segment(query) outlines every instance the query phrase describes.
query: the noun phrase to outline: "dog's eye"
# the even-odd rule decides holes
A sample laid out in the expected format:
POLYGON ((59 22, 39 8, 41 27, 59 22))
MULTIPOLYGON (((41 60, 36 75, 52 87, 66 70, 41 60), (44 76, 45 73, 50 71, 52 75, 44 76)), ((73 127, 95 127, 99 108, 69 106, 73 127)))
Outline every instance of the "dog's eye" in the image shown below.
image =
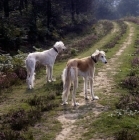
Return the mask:
POLYGON ((102 56, 101 56, 102 58, 104 57, 102 56))

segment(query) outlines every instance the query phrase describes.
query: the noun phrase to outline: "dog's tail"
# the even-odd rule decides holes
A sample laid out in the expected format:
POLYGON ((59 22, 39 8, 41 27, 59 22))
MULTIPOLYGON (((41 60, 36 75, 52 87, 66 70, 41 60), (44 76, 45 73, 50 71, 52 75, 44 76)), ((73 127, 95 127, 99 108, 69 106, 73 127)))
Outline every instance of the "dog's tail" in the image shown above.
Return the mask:
POLYGON ((27 72, 27 76, 26 81, 28 85, 28 89, 29 87, 30 89, 34 87, 35 73, 34 72, 35 68, 35 64, 29 59, 26 59, 25 62, 25 64, 27 72))
POLYGON ((63 104, 67 104, 65 103, 67 102, 70 91, 70 88, 73 81, 74 86, 75 84, 77 88, 78 84, 78 79, 77 81, 78 76, 78 73, 77 68, 73 67, 66 67, 63 71, 62 77, 63 85, 63 89, 62 98, 63 104))

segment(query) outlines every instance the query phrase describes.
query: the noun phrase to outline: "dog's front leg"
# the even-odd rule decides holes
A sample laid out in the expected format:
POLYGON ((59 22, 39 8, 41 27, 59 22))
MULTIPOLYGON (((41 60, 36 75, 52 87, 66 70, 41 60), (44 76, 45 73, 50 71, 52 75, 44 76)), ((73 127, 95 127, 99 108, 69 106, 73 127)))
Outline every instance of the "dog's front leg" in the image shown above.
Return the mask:
POLYGON ((47 82, 49 82, 56 81, 56 80, 52 78, 53 72, 53 66, 46 66, 46 73, 47 77, 45 78, 47 78, 47 82))
POLYGON ((53 78, 53 66, 50 66, 50 77, 49 82, 53 81, 57 81, 54 79, 53 78))
POLYGON ((100 98, 98 96, 94 96, 93 87, 93 78, 90 78, 90 90, 92 98, 92 100, 98 100, 100 98))
POLYGON ((47 82, 49 82, 50 76, 50 71, 49 66, 46 66, 46 76, 47 82))

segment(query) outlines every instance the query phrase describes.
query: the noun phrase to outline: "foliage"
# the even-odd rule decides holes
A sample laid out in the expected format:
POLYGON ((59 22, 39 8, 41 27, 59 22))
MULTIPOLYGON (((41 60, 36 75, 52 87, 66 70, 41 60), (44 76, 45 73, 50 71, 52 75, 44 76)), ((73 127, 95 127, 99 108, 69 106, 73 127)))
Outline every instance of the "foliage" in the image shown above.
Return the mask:
MULTIPOLYGON (((32 50, 32 45, 38 42, 43 48, 46 44, 48 46, 52 44, 53 42, 57 40, 61 40, 66 35, 63 33, 67 31, 69 26, 71 26, 75 29, 82 25, 82 28, 86 28, 87 24, 91 24, 95 21, 92 19, 95 19, 93 14, 94 9, 91 7, 94 6, 94 2, 95 0, 69 1, 61 0, 63 1, 55 1, 57 0, 52 1, 50 0, 46 1, 42 0, 38 1, 26 0, 9 0, 11 1, 5 0, 2 4, 0 1, 0 11, 2 19, 0 22, 0 45, 1 51, 5 53, 16 54, 18 49, 20 49, 22 45, 23 47, 24 45, 24 51, 28 51, 32 50)), ((71 31, 76 32, 76 30, 71 31)))
POLYGON ((127 130, 128 129, 123 129, 122 131, 115 133, 115 140, 136 140, 136 132, 127 130))
MULTIPOLYGON (((22 130, 26 131, 28 128, 28 126, 33 125, 39 120, 41 116, 41 112, 39 110, 35 109, 27 111, 26 111, 23 109, 17 109, 19 110, 9 112, 9 113, 0 117, 1 124, 0 129, 0 139, 7 140, 11 140, 12 137, 13 140, 18 139, 25 140, 24 135, 23 137, 23 132, 22 130)), ((30 137, 34 137, 31 135, 30 133, 30 137)))
POLYGON ((20 132, 18 132, 10 130, 6 130, 2 132, 0 132, 0 139, 3 140, 16 140, 20 139, 21 140, 25 140, 20 134, 20 132))
POLYGON ((139 77, 137 76, 128 76, 130 77, 126 77, 122 82, 122 86, 129 89, 133 89, 138 87, 139 83, 139 77))
POLYGON ((22 79, 22 80, 26 79, 26 74, 25 63, 24 61, 27 54, 22 54, 24 53, 19 52, 19 54, 14 56, 13 57, 8 54, 4 55, 0 55, 0 72, 1 70, 0 75, 0 90, 4 88, 6 88, 14 84, 15 82, 16 84, 17 79, 22 79))
POLYGON ((139 110, 139 95, 138 94, 136 95, 128 95, 121 97, 119 101, 116 105, 117 108, 120 109, 124 109, 133 110, 131 111, 139 110))
POLYGON ((118 5, 117 8, 118 12, 119 10, 119 15, 120 17, 131 16, 137 16, 139 11, 138 8, 139 10, 139 1, 137 0, 131 0, 133 1, 127 0, 121 0, 118 5))
POLYGON ((58 107, 59 106, 59 102, 56 102, 54 99, 56 98, 56 94, 52 93, 47 96, 36 96, 36 95, 32 98, 27 100, 26 102, 31 106, 35 106, 38 110, 44 111, 48 111, 53 109, 54 107, 58 107))
POLYGON ((116 12, 117 12, 114 5, 114 0, 104 0, 106 1, 101 0, 97 0, 96 3, 96 8, 95 6, 96 11, 95 9, 95 15, 97 19, 113 19, 117 18, 117 16, 116 12))

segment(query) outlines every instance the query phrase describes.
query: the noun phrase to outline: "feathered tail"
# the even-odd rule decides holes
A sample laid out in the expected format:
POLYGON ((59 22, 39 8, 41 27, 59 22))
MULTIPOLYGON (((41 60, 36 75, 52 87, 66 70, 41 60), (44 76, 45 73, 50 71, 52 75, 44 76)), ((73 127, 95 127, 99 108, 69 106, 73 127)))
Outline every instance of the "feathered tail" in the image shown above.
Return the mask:
POLYGON ((78 87, 78 79, 77 81, 78 77, 78 73, 77 68, 71 67, 67 67, 63 70, 62 77, 63 85, 63 89, 62 98, 63 104, 67 104, 68 97, 70 93, 70 88, 72 83, 78 87))

